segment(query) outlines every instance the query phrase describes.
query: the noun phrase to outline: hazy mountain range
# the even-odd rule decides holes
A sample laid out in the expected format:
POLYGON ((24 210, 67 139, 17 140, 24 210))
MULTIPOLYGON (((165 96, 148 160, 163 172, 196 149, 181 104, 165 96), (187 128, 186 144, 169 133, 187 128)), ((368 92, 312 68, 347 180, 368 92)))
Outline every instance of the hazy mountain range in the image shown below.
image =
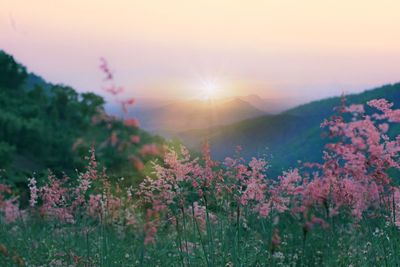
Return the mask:
MULTIPOLYGON (((246 96, 239 96, 219 99, 207 100, 200 100, 196 99, 188 100, 166 100, 154 98, 141 99, 137 99, 137 105, 133 106, 128 115, 128 116, 138 118, 143 129, 168 137, 173 136, 180 132, 195 129, 199 129, 225 125, 260 116, 267 114, 275 114, 280 112, 292 105, 289 99, 266 99, 262 98, 257 95, 248 95, 246 96)), ((108 112, 118 116, 122 116, 122 112, 118 104, 109 104, 107 107, 108 112)))

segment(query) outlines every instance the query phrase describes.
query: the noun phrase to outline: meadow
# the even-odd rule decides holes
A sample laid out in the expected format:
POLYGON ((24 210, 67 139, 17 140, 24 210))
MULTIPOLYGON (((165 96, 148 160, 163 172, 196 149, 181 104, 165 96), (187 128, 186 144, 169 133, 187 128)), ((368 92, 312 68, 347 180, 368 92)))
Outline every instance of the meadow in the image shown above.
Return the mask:
POLYGON ((400 0, 368 1, 324 1, 318 0, 288 1, 176 0, 160 1, 38 0, 34 1, 0 0, 0 267, 326 267, 400 267, 400 0))
POLYGON ((336 109, 335 114, 320 124, 330 141, 325 149, 322 163, 300 163, 277 177, 268 177, 268 162, 262 158, 246 161, 241 157, 239 146, 236 154, 219 163, 211 158, 209 145, 205 142, 201 157, 194 156, 185 148, 165 148, 162 159, 153 161, 152 172, 137 186, 124 186, 123 176, 117 180, 109 180, 107 172, 96 159, 96 147, 91 148, 86 159, 86 169, 75 176, 49 173, 47 179, 39 181, 33 177, 27 178, 29 205, 22 207, 19 200, 22 196, 7 183, 0 185, 1 230, 0 235, 0 266, 400 266, 400 231, 400 189, 398 185, 399 169, 400 136, 389 135, 390 127, 400 122, 400 110, 384 99, 375 99, 363 105, 347 105, 345 101, 336 109))

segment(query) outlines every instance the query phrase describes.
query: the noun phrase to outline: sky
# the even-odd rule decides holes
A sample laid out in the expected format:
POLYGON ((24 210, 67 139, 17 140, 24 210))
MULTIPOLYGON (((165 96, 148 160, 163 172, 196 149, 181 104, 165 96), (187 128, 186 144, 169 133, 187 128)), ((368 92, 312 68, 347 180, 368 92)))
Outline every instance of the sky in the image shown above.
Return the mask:
POLYGON ((80 91, 92 91, 102 94, 102 76, 98 69, 99 57, 105 57, 114 71, 116 82, 125 87, 127 95, 139 97, 178 98, 195 98, 211 90, 218 96, 257 94, 266 98, 294 98, 302 101, 355 92, 381 85, 400 81, 400 1, 379 0, 263 0, 200 0, 125 1, 85 0, 0 0, 0 48, 12 54, 31 71, 52 82, 68 84, 80 91))

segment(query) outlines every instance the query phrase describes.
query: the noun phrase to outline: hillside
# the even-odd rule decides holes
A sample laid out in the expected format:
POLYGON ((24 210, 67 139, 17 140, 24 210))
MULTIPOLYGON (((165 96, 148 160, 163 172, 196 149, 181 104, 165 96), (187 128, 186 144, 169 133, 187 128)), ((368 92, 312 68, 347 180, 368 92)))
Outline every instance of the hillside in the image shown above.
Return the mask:
MULTIPOLYGON (((271 171, 275 174, 284 169, 295 165, 298 160, 306 161, 320 161, 322 154, 322 150, 327 140, 321 137, 324 131, 320 127, 321 122, 326 118, 334 114, 334 107, 339 106, 341 101, 341 97, 334 97, 305 104, 286 111, 277 115, 269 115, 247 120, 227 126, 181 132, 179 136, 183 142, 193 149, 200 149, 201 140, 208 136, 211 146, 212 154, 218 159, 222 159, 227 156, 230 156, 239 144, 242 148, 242 154, 245 158, 249 159, 254 156, 266 155, 271 164, 271 171)), ((392 85, 387 85, 361 93, 346 96, 347 103, 360 104, 375 98, 385 98, 394 103, 397 109, 400 105, 400 82, 392 85)), ((400 132, 399 128, 393 128, 393 131, 400 132)))
MULTIPOLYGON (((162 143, 161 139, 153 136, 135 127, 127 126, 122 122, 106 115, 104 111, 104 99, 92 93, 78 93, 70 86, 50 84, 35 74, 29 73, 24 66, 16 62, 12 56, 0 51, 0 161, 1 177, 14 181, 31 176, 35 173, 39 176, 48 169, 58 172, 72 173, 84 166, 84 159, 93 144, 96 149, 96 155, 105 167, 116 177, 124 176, 139 179, 141 174, 134 168, 131 160, 133 155, 139 160, 138 155, 143 143, 162 143), (129 140, 131 136, 138 136, 141 141, 133 143, 129 140)), ((145 155, 140 160, 144 161, 148 159, 145 155)))

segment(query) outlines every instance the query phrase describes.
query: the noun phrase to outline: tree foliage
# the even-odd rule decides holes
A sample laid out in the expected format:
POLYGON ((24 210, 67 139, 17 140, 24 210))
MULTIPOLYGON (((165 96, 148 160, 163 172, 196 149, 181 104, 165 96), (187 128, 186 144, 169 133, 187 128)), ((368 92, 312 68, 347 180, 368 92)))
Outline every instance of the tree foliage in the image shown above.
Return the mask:
POLYGON ((25 67, 16 62, 13 57, 0 51, 0 169, 6 169, 6 177, 11 178, 22 177, 48 169, 61 172, 75 172, 75 169, 83 167, 83 160, 92 145, 96 146, 99 159, 104 160, 105 166, 112 171, 116 176, 135 177, 139 180, 140 175, 134 167, 129 158, 139 153, 142 144, 130 142, 131 136, 140 136, 141 141, 161 143, 161 139, 153 137, 136 127, 126 126, 123 121, 111 117, 105 114, 103 106, 105 102, 103 98, 93 93, 79 93, 69 86, 39 83, 27 86, 24 81, 29 75, 25 67), (111 140, 113 135, 118 140, 111 140))

